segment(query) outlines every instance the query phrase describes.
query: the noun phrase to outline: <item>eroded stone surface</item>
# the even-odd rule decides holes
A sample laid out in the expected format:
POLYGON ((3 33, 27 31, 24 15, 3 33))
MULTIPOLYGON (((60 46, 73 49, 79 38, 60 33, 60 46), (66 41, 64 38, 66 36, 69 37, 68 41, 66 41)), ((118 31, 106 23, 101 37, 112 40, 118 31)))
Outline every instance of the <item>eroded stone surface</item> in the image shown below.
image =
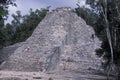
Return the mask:
POLYGON ((99 58, 95 55, 95 49, 99 48, 101 43, 95 35, 93 28, 87 25, 83 19, 79 17, 73 12, 69 9, 66 9, 60 8, 56 11, 55 11, 48 13, 46 17, 42 20, 33 33, 32 36, 27 39, 22 46, 21 46, 10 56, 8 60, 3 63, 0 67, 2 70, 6 70, 25 71, 39 71, 44 72, 55 71, 55 70, 59 71, 63 70, 81 72, 86 73, 90 73, 97 72, 100 68, 100 62, 99 58))
POLYGON ((23 42, 19 42, 21 43, 16 43, 16 44, 5 47, 1 49, 0 50, 0 64, 6 60, 7 60, 10 55, 12 55, 17 48, 23 45, 23 42))

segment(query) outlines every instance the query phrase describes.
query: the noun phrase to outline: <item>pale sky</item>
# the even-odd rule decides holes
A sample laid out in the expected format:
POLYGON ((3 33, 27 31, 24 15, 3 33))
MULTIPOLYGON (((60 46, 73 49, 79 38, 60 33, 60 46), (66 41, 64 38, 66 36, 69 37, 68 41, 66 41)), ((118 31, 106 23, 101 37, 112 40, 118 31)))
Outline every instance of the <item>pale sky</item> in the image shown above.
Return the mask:
MULTIPOLYGON (((79 1, 81 6, 86 4, 85 3, 86 0, 16 0, 16 2, 15 2, 17 5, 17 7, 10 6, 9 9, 10 12, 8 13, 12 14, 16 12, 18 10, 20 10, 22 14, 27 14, 31 7, 34 11, 35 9, 46 8, 47 6, 51 6, 50 10, 51 9, 54 9, 60 7, 69 7, 73 8, 77 7, 76 3, 78 2, 76 1, 79 1)), ((10 22, 12 19, 10 16, 7 22, 10 22)))

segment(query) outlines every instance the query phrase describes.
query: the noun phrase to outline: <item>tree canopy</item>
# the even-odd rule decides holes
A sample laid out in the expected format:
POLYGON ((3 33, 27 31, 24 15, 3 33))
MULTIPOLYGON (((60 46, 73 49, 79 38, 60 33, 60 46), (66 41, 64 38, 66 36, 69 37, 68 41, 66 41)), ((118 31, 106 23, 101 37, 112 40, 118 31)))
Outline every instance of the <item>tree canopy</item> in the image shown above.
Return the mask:
POLYGON ((25 40, 31 35, 33 31, 39 23, 45 16, 49 10, 49 7, 45 8, 43 8, 39 10, 40 9, 36 9, 34 12, 32 9, 30 9, 28 14, 24 15, 22 15, 20 11, 16 11, 16 12, 17 13, 12 15, 13 19, 11 23, 6 24, 5 28, 3 30, 5 36, 4 45, 5 46, 10 45, 15 43, 24 41, 25 40))
POLYGON ((14 4, 15 0, 1 0, 0 3, 0 48, 4 47, 3 46, 3 42, 5 39, 4 40, 4 35, 2 31, 4 27, 4 22, 7 18, 8 13, 8 9, 9 5, 16 6, 15 2, 14 4))
POLYGON ((117 76, 120 72, 119 68, 120 66, 120 62, 119 64, 120 58, 120 35, 119 37, 120 33, 120 1, 118 0, 86 0, 86 4, 90 5, 90 8, 80 7, 76 8, 76 11, 78 15, 79 15, 86 20, 89 25, 92 25, 96 33, 96 34, 102 42, 101 48, 96 50, 96 52, 98 56, 103 58, 104 59, 103 63, 103 67, 104 67, 106 71, 107 69, 108 74, 115 71, 115 73, 118 73, 117 76))

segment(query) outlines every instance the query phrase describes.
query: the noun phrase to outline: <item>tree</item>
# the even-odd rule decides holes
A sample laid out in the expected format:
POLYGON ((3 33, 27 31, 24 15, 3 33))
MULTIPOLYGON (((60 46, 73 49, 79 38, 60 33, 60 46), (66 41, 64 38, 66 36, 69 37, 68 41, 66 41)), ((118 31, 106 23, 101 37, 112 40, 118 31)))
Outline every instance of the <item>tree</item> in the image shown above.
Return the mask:
POLYGON ((32 33, 41 20, 43 19, 49 10, 49 7, 45 8, 43 8, 39 10, 40 9, 36 9, 34 12, 31 8, 29 12, 29 13, 25 15, 21 15, 21 12, 20 11, 16 11, 16 12, 17 13, 12 15, 13 19, 11 24, 9 23, 7 24, 3 31, 4 31, 5 38, 4 45, 6 46, 19 42, 25 41, 32 33))
MULTIPOLYGON (((104 56, 102 57, 106 60, 105 61, 103 64, 104 68, 107 70, 108 74, 109 77, 109 73, 114 71, 120 73, 119 66, 120 68, 120 62, 119 64, 120 58, 120 35, 119 37, 120 33, 120 22, 119 24, 120 20, 120 1, 118 0, 87 0, 86 3, 87 4, 89 4, 91 8, 89 10, 93 12, 91 13, 97 15, 97 17, 93 19, 96 19, 92 21, 91 21, 90 25, 92 25, 95 31, 97 36, 102 40, 102 43, 101 48, 96 50, 96 51, 99 56, 104 56)), ((94 17, 95 16, 91 16, 89 17, 94 17)), ((88 14, 90 14, 89 12, 88 14)), ((87 18, 89 19, 91 18, 87 18)), ((89 21, 91 20, 87 20, 89 21)))
POLYGON ((17 6, 16 5, 14 2, 16 0, 1 0, 0 3, 0 46, 2 47, 3 46, 4 36, 2 31, 4 27, 4 20, 8 19, 7 18, 8 13, 8 9, 9 5, 17 6))

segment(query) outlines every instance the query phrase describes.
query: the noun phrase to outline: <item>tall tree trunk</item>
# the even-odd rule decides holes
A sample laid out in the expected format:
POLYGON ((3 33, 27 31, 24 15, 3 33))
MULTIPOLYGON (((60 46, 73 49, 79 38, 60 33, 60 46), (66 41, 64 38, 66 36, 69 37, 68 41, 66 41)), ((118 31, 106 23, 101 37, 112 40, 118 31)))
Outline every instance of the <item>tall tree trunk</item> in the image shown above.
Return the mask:
POLYGON ((106 28, 105 28, 108 41, 109 44, 111 57, 110 62, 108 66, 108 73, 107 77, 109 78, 110 71, 113 69, 114 63, 114 56, 113 51, 112 38, 110 32, 110 27, 109 22, 107 16, 108 18, 107 13, 107 0, 104 0, 103 5, 104 3, 104 8, 102 5, 103 15, 105 20, 106 26, 106 28))

